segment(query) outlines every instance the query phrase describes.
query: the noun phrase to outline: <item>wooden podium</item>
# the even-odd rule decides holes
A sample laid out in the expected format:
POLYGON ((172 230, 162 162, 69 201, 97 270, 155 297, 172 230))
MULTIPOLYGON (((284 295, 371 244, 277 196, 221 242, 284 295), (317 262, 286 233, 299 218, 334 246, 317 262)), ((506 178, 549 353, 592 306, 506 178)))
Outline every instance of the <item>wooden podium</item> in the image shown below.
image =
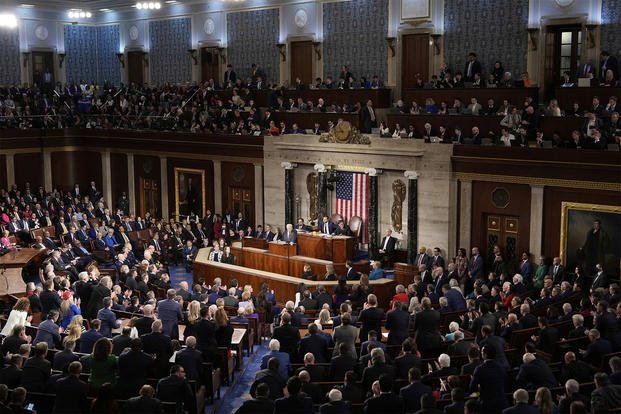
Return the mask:
POLYGON ((44 259, 47 255, 47 249, 42 249, 24 248, 6 254, 0 257, 0 295, 25 293, 26 285, 23 280, 22 273, 24 268, 33 267, 39 267, 44 259))
POLYGON ((304 256, 331 261, 335 263, 343 263, 353 258, 353 246, 354 238, 347 236, 333 236, 329 237, 322 234, 306 233, 298 233, 299 256, 304 256))
POLYGON ((273 254, 286 257, 289 257, 297 255, 297 245, 295 244, 291 245, 290 243, 276 242, 268 242, 268 251, 273 254))

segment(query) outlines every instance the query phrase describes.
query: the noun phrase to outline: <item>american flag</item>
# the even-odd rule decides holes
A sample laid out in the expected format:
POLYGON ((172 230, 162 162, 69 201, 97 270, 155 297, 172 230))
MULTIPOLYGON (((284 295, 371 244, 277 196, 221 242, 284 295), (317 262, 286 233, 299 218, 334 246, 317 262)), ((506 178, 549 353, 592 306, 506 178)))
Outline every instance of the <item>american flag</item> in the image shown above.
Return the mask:
POLYGON ((368 175, 363 173, 358 173, 343 171, 337 171, 336 176, 338 180, 336 183, 336 213, 342 215, 347 224, 352 216, 359 216, 362 220, 363 226, 361 230, 361 240, 364 244, 368 241, 367 230, 368 204, 368 175))

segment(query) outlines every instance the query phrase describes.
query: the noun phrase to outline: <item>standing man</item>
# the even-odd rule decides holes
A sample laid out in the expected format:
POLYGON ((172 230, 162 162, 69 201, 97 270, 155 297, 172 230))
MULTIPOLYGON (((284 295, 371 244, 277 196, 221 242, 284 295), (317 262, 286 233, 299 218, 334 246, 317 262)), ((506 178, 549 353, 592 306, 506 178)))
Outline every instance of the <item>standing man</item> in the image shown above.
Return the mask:
POLYGON ((178 330, 178 322, 184 319, 183 317, 180 304, 175 300, 176 292, 173 288, 167 291, 167 299, 162 300, 157 303, 157 311, 159 318, 162 322, 162 333, 168 336, 172 339, 178 339, 179 335, 178 330))
POLYGON ((465 82, 474 82, 474 74, 480 74, 482 70, 481 63, 477 59, 475 52, 471 52, 468 57, 468 61, 465 66, 464 72, 465 76, 465 82))

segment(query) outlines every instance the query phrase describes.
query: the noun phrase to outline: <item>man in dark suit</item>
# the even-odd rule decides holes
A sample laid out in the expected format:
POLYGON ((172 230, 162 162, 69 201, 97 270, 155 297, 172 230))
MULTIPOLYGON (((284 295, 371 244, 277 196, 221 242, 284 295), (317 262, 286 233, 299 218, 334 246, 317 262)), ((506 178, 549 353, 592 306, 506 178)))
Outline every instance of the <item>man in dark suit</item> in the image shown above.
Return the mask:
POLYGON ((157 386, 156 397, 163 402, 185 403, 194 402, 195 398, 194 394, 191 390, 189 385, 185 377, 185 369, 180 365, 176 364, 171 366, 170 371, 170 375, 159 380, 157 386))
POLYGON ((288 313, 284 313, 281 317, 281 325, 275 329, 272 338, 277 339, 280 343, 280 351, 288 353, 293 360, 296 360, 300 339, 300 334, 299 329, 291 324, 291 315, 288 313))
POLYGON ((79 359, 79 355, 77 355, 73 352, 76 344, 74 340, 66 339, 63 343, 64 349, 61 351, 54 354, 52 369, 59 371, 66 372, 67 368, 71 362, 78 361, 79 359))
POLYGON ((319 331, 318 326, 314 323, 310 323, 308 326, 308 334, 301 338, 300 342, 298 355, 304 355, 309 352, 313 354, 316 362, 321 363, 328 362, 328 345, 326 341, 316 333, 319 331))
POLYGON ((488 325, 484 325, 481 329, 482 339, 479 343, 480 348, 481 347, 485 346, 494 350, 489 354, 493 353, 495 361, 501 366, 506 369, 511 368, 505 354, 504 349, 505 341, 501 337, 494 335, 494 328, 488 325))
POLYGON ((405 339, 402 344, 402 353, 394 360, 394 364, 396 372, 397 378, 406 378, 409 374, 410 368, 416 368, 420 371, 422 367, 421 361, 416 354, 412 352, 414 345, 414 341, 412 338, 405 339))
POLYGON ((287 243, 293 244, 297 243, 297 233, 292 224, 290 224, 290 223, 286 225, 286 229, 282 236, 281 240, 287 243))
POLYGON ((474 371, 478 366, 482 364, 480 357, 480 352, 477 347, 471 346, 469 350, 467 355, 468 359, 468 363, 463 365, 462 364, 460 375, 472 375, 474 371))
POLYGON ((224 76, 224 81, 223 85, 225 88, 232 87, 235 83, 237 79, 237 76, 231 64, 228 64, 224 76))
POLYGON ((539 414, 540 412, 538 408, 528 404, 529 398, 528 392, 524 389, 517 389, 513 394, 514 406, 507 408, 502 411, 503 414, 539 414))
POLYGON ((369 99, 364 107, 360 110, 361 124, 360 132, 365 133, 371 133, 372 129, 373 128, 377 127, 377 120, 375 111, 373 107, 373 102, 369 99))
POLYGON ((340 343, 338 348, 339 354, 331 359, 329 373, 329 377, 336 381, 339 381, 346 377, 346 372, 354 370, 357 363, 357 360, 351 356, 348 352, 348 345, 345 343, 340 343))
POLYGON ((5 384, 9 389, 13 389, 19 386, 21 382, 23 358, 20 354, 13 354, 4 368, 0 369, 0 384, 5 384))
POLYGON ((465 65, 464 70, 464 78, 465 82, 474 82, 474 75, 478 73, 478 74, 482 74, 482 68, 481 64, 477 59, 476 53, 472 52, 468 56, 468 61, 465 65))
POLYGON ((386 315, 386 320, 385 327, 388 331, 387 345, 401 345, 405 339, 409 337, 409 320, 408 305, 397 301, 393 302, 393 310, 388 312, 386 315))
POLYGON ((479 392, 479 402, 481 406, 481 412, 490 413, 490 414, 499 413, 508 405, 504 395, 505 374, 506 370, 504 366, 499 365, 495 360, 495 349, 489 346, 483 346, 482 351, 484 362, 475 369, 469 387, 469 392, 479 392))
POLYGON ((529 389, 535 389, 539 387, 546 387, 550 388, 558 386, 558 382, 548 365, 541 359, 535 357, 535 355, 531 353, 526 353, 523 357, 523 362, 516 377, 517 384, 529 389))
POLYGON ((344 399, 341 391, 337 389, 332 389, 328 394, 329 402, 324 404, 320 406, 319 410, 319 414, 351 414, 350 402, 344 399))
POLYGON ((448 307, 449 312, 464 311, 466 310, 466 301, 460 291, 451 288, 449 284, 445 284, 442 288, 443 296, 447 299, 448 307))
POLYGON ((419 248, 419 252, 417 255, 415 259, 415 263, 419 268, 422 264, 426 266, 426 268, 430 268, 431 264, 431 258, 427 253, 427 249, 424 245, 419 248))
POLYGON ((589 340, 591 341, 586 350, 587 351, 580 351, 583 353, 582 357, 583 361, 588 363, 595 367, 600 367, 602 360, 603 356, 607 354, 612 353, 613 350, 611 342, 606 339, 602 338, 600 332, 596 329, 591 329, 588 334, 589 340))
POLYGON ((601 82, 605 81, 607 69, 608 70, 612 71, 614 80, 619 80, 619 67, 617 59, 615 56, 611 56, 608 51, 603 50, 600 54, 600 69, 599 74, 601 82))
POLYGON ((385 314, 383 309, 378 307, 377 297, 373 294, 367 296, 367 300, 359 316, 358 321, 362 324, 360 329, 359 338, 366 339, 369 331, 373 330, 376 332, 381 332, 381 323, 384 318, 385 314))
POLYGON ((394 366, 386 363, 386 357, 382 348, 377 347, 372 349, 370 353, 370 357, 371 366, 367 366, 363 371, 362 377, 363 389, 371 389, 372 383, 383 375, 387 376, 394 380, 396 377, 394 366))
POLYGON ((311 398, 307 397, 305 393, 301 393, 302 383, 298 377, 292 376, 287 382, 286 387, 289 395, 285 397, 280 398, 275 401, 274 414, 289 414, 293 412, 303 414, 314 414, 313 406, 313 402, 311 398))
POLYGON ((574 352, 569 351, 564 356, 564 363, 561 367, 561 372, 559 377, 562 383, 570 379, 574 379, 580 383, 584 383, 592 381, 595 371, 593 367, 583 361, 577 360, 574 352))
POLYGON ((144 335, 140 337, 144 348, 144 352, 155 356, 154 374, 160 377, 164 377, 168 371, 169 364, 169 360, 172 354, 171 338, 169 336, 162 334, 162 322, 159 320, 155 320, 152 324, 152 332, 144 335))
POLYGON ((120 327, 120 321, 117 320, 115 313, 111 311, 112 303, 110 296, 103 299, 103 308, 99 310, 97 314, 97 319, 101 320, 100 331, 99 331, 104 337, 111 338, 112 336, 112 330, 120 327))
POLYGON ((482 256, 479 253, 478 247, 473 247, 471 256, 468 265, 468 269, 469 279, 472 284, 476 279, 483 278, 484 272, 483 264, 484 265, 482 256))
POLYGON ((181 306, 175 299, 177 292, 173 289, 169 289, 167 292, 167 299, 162 300, 157 303, 157 312, 163 327, 162 333, 168 336, 172 339, 178 339, 179 334, 178 329, 178 322, 183 320, 183 315, 181 311, 181 306))
POLYGON ((119 398, 128 398, 135 395, 151 374, 154 362, 154 358, 143 351, 143 345, 142 340, 138 338, 133 338, 130 343, 129 350, 124 351, 119 357, 118 361, 118 373, 119 377, 116 388, 119 398))
POLYGON ((324 216, 322 222, 320 226, 320 232, 324 234, 329 234, 327 235, 333 234, 336 229, 336 228, 335 224, 330 221, 328 217, 329 216, 324 216))
POLYGON ((421 380, 421 371, 417 368, 410 368, 408 375, 409 385, 406 386, 400 389, 399 395, 403 401, 405 408, 405 412, 415 412, 421 409, 420 403, 422 395, 431 395, 432 391, 431 387, 422 383, 421 380))
POLYGON ((23 366, 20 386, 25 388, 30 392, 44 392, 46 384, 51 374, 51 363, 46 358, 48 347, 46 342, 39 342, 34 349, 34 355, 29 358, 26 361, 23 366))
POLYGON ((430 355, 437 355, 437 351, 439 351, 441 346, 441 342, 439 334, 440 320, 440 314, 437 310, 433 309, 430 299, 426 297, 422 299, 421 304, 424 309, 416 314, 413 321, 413 330, 417 331, 416 338, 416 344, 423 357, 427 357, 430 355))
POLYGON ((68 376, 59 379, 56 383, 55 391, 56 395, 52 412, 53 414, 72 413, 87 413, 89 410, 87 396, 88 387, 86 383, 80 380, 80 375, 82 371, 82 364, 77 361, 69 363, 68 376))
POLYGON ((176 363, 180 364, 185 370, 187 379, 193 381, 198 381, 201 379, 201 375, 202 353, 196 349, 196 338, 193 336, 189 336, 185 339, 186 347, 176 353, 176 363))
POLYGON ((151 326, 154 320, 154 314, 153 305, 148 304, 143 307, 143 316, 137 319, 134 325, 138 332, 139 337, 143 335, 151 332, 151 326))
POLYGON ((274 402, 269 397, 270 387, 265 383, 260 383, 256 388, 256 397, 250 400, 246 400, 235 412, 235 414, 273 414, 274 410, 274 402))
POLYGON ((440 267, 444 270, 446 268, 446 264, 444 259, 441 255, 441 251, 439 247, 435 247, 433 250, 433 254, 431 257, 431 264, 432 268, 435 267, 440 267))
POLYGON ((403 401, 397 396, 392 393, 393 383, 393 378, 384 374, 379 377, 380 394, 378 396, 372 397, 365 401, 364 410, 365 414, 399 413, 403 412, 403 401))
POLYGON ((257 372, 249 392, 250 395, 256 398, 258 386, 261 384, 267 385, 269 389, 269 397, 272 401, 283 396, 283 390, 285 386, 285 381, 279 373, 280 366, 278 358, 270 358, 267 364, 267 369, 263 369, 257 372))
POLYGON ((397 239, 394 237, 392 237, 392 229, 386 229, 384 238, 383 237, 379 246, 379 253, 387 256, 388 261, 393 254, 396 246, 397 239))
POLYGON ((458 330, 454 335, 454 343, 449 345, 448 349, 448 353, 451 357, 458 356, 467 356, 470 349, 474 344, 470 341, 464 341, 464 336, 463 332, 458 330))
POLYGON ((608 276, 604 273, 602 265, 598 262, 595 267, 596 273, 593 280, 591 287, 591 291, 595 291, 596 289, 601 288, 607 289, 609 285, 608 276))
POLYGON ((611 384, 607 374, 601 372, 594 375, 596 389, 591 394, 591 398, 592 412, 595 414, 603 414, 609 412, 609 410, 621 407, 621 385, 617 385, 611 384))
POLYGON ((158 414, 162 413, 162 407, 159 399, 154 398, 155 392, 152 386, 144 384, 140 389, 139 396, 130 398, 124 403, 122 413, 125 414, 150 414, 148 413, 158 414))
POLYGON ((560 284, 561 282, 565 280, 565 269, 563 265, 562 267, 561 261, 559 257, 554 257, 552 266, 549 267, 549 274, 553 279, 553 284, 556 285, 560 284))
POLYGON ((556 355, 557 347, 557 342, 559 339, 558 329, 553 326, 549 326, 548 322, 546 317, 538 317, 538 323, 540 330, 538 334, 534 337, 537 349, 541 350, 552 355, 556 355))

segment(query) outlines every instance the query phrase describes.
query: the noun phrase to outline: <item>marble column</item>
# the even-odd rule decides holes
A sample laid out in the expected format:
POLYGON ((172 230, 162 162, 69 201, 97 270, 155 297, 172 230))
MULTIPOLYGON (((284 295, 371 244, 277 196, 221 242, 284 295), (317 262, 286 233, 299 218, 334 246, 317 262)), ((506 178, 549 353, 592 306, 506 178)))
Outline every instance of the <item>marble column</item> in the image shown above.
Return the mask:
MULTIPOLYGON (((51 156, 51 152, 48 150, 43 150, 43 163, 44 185, 44 189, 47 191, 52 191, 53 189, 52 175, 51 156)), ((110 202, 110 200, 107 201, 110 202)))
POLYGON ((418 250, 418 184, 419 172, 409 170, 404 172, 405 179, 408 179, 408 218, 407 229, 408 233, 407 237, 408 245, 408 263, 413 264, 418 250))
POLYGON ((373 259, 377 258, 378 242, 378 237, 379 233, 378 228, 378 212, 379 208, 378 191, 378 176, 383 171, 373 168, 365 169, 365 173, 369 175, 369 200, 368 223, 368 248, 369 258, 373 259))
POLYGON ((254 164, 254 176, 255 192, 254 196, 255 202, 255 219, 254 228, 260 224, 262 225, 264 221, 264 201, 263 193, 264 195, 263 174, 263 166, 260 164, 254 164))
POLYGON ((127 154, 128 178, 128 187, 129 207, 130 213, 138 215, 138 213, 136 210, 136 199, 140 195, 136 193, 135 184, 134 161, 134 155, 131 153, 127 154))
POLYGON ((162 196, 161 198, 162 202, 162 218, 168 221, 169 215, 168 185, 167 156, 160 156, 161 187, 160 188, 162 196))
POLYGON ((104 199, 109 203, 109 206, 114 206, 115 204, 113 199, 112 188, 111 166, 110 161, 110 151, 106 150, 101 153, 102 169, 102 187, 104 199))
POLYGON ((529 249, 534 258, 541 255, 543 224, 544 189, 545 188, 542 186, 531 185, 531 199, 530 234, 530 238, 529 249))
POLYGON ((222 194, 221 171, 221 160, 214 160, 213 162, 214 180, 213 184, 214 200, 214 214, 222 214, 223 212, 222 194))
POLYGON ((459 196, 460 200, 459 211, 459 226, 458 248, 461 247, 468 249, 471 243, 472 221, 472 213, 471 209, 472 205, 472 181, 468 180, 460 180, 459 185, 460 191, 459 196))
POLYGON ((295 193, 294 170, 297 166, 297 164, 289 162, 281 162, 281 166, 285 171, 285 184, 284 188, 285 194, 285 204, 284 208, 285 214, 285 225, 290 223, 294 225, 295 199, 295 193))
POLYGON ((327 203, 327 177, 326 172, 327 170, 325 164, 315 164, 313 169, 317 172, 318 188, 318 223, 321 223, 321 219, 328 214, 327 213, 328 208, 327 203))
MULTIPOLYGON (((6 170, 7 184, 8 188, 7 189, 11 187, 15 182, 15 171, 14 158, 14 154, 10 153, 12 154, 6 154, 5 158, 6 160, 6 170)), ((51 191, 51 189, 45 188, 46 191, 51 191)))

